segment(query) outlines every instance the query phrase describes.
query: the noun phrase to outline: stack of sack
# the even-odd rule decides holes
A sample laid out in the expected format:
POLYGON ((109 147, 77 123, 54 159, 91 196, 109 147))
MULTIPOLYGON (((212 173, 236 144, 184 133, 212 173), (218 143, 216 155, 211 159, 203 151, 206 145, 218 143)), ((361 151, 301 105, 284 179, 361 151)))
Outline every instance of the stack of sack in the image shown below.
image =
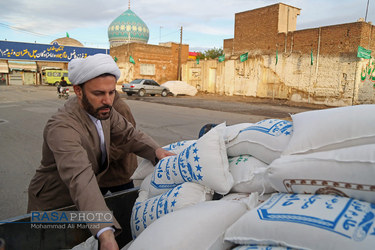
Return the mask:
POLYGON ((177 154, 163 159, 155 166, 145 159, 140 164, 131 179, 142 181, 139 194, 132 211, 131 224, 133 239, 124 249, 302 249, 372 249, 375 245, 375 134, 375 105, 359 105, 355 106, 304 112, 292 116, 292 121, 269 119, 253 123, 245 123, 228 126, 221 123, 197 140, 177 142, 163 147, 177 154), (224 197, 219 200, 213 200, 214 192, 224 197))
POLYGON ((293 123, 293 135, 287 147, 279 158, 272 162, 268 170, 268 177, 273 187, 280 192, 318 194, 335 194, 346 197, 350 197, 375 203, 375 170, 374 166, 375 160, 375 105, 359 105, 354 106, 311 111, 292 115, 293 123))
MULTIPOLYGON (((166 146, 170 150, 175 150, 176 156, 165 158, 155 166, 148 165, 149 171, 144 175, 139 197, 134 207, 131 224, 134 239, 126 248, 131 249, 306 249, 372 249, 375 244, 375 116, 375 105, 361 105, 357 106, 311 111, 292 115, 292 121, 269 119, 254 123, 245 123, 228 126, 221 124, 215 127, 196 141, 180 142, 166 146), (150 204, 157 204, 161 196, 171 196, 176 188, 184 189, 187 182, 201 187, 199 195, 187 192, 176 197, 176 205, 179 199, 193 198, 174 209, 166 208, 170 201, 160 204, 164 216, 149 223, 148 212, 143 207, 150 209, 150 204), (213 191, 224 196, 221 200, 212 200, 213 191), (146 220, 139 219, 141 212, 146 220), (147 226, 133 227, 142 223, 147 226)), ((144 162, 139 166, 139 170, 143 169, 144 162)))

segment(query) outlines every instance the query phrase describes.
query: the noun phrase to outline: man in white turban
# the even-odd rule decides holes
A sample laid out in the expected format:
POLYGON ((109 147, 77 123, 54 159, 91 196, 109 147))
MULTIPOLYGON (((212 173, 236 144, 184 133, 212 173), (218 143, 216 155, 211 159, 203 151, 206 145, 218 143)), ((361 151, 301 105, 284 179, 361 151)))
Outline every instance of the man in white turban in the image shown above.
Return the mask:
MULTIPOLYGON (((134 153, 155 163, 159 160, 172 154, 159 146, 151 137, 136 129, 112 107, 116 89, 116 82, 120 76, 120 72, 115 62, 109 55, 97 54, 83 59, 74 59, 68 64, 69 79, 72 83, 76 97, 70 98, 48 121, 44 129, 43 137, 42 158, 41 163, 29 185, 29 192, 28 211, 42 211, 55 209, 74 204, 79 211, 92 211, 109 212, 98 185, 98 180, 109 170, 110 149, 110 142, 114 143, 124 151, 134 153)), ((94 236, 98 238, 101 249, 119 249, 113 234, 122 230, 115 218, 111 224, 105 223, 90 224, 90 230, 94 236)))

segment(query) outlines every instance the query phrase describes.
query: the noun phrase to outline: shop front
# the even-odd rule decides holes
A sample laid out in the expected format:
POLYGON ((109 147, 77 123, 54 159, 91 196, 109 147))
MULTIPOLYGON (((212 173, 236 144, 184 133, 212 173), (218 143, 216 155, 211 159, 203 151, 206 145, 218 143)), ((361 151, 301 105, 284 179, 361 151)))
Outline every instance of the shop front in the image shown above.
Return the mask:
POLYGON ((9 70, 8 66, 7 61, 0 61, 0 85, 8 85, 8 76, 9 70))
POLYGON ((26 61, 8 61, 9 69, 10 73, 9 74, 9 85, 36 85, 37 81, 37 67, 36 62, 26 61))

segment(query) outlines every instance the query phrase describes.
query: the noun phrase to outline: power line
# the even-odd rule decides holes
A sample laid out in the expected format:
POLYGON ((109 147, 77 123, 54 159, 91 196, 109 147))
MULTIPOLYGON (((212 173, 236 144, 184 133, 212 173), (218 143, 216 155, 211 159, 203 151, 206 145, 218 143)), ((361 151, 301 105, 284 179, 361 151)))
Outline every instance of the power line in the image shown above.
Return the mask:
MULTIPOLYGON (((44 34, 36 32, 33 32, 25 29, 12 26, 4 23, 0 23, 0 27, 1 26, 5 28, 17 31, 17 32, 26 33, 36 36, 41 37, 45 37, 50 38, 53 40, 57 38, 54 36, 44 34)), ((100 45, 100 46, 104 45, 108 45, 109 43, 108 41, 108 43, 92 41, 80 41, 81 43, 89 45, 100 45)))
POLYGON ((21 32, 28 33, 41 37, 49 37, 51 36, 40 33, 29 31, 28 30, 16 27, 3 23, 0 23, 0 26, 2 26, 6 28, 21 32))

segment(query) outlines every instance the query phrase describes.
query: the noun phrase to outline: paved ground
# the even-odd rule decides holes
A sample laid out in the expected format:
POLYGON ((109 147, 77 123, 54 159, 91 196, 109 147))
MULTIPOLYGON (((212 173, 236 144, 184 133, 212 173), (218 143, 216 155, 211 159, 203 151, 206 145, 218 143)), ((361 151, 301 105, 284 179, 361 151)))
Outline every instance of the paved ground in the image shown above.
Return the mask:
MULTIPOLYGON (((1 160, 0 167, 0 220, 22 214, 26 211, 27 189, 29 182, 40 162, 43 129, 47 120, 58 108, 64 104, 65 100, 57 98, 56 87, 50 86, 0 86, 0 156, 1 160)), ((196 139, 200 128, 206 123, 220 123, 224 121, 229 125, 244 122, 255 122, 269 118, 291 119, 289 113, 296 113, 323 107, 305 105, 301 106, 277 100, 270 100, 245 97, 231 97, 199 94, 193 97, 188 96, 148 97, 139 98, 135 96, 129 97, 125 94, 120 95, 127 100, 137 121, 137 127, 153 137, 160 145, 164 145, 181 140, 196 139)), ((73 90, 70 95, 74 95, 73 90)))
POLYGON ((179 96, 175 97, 171 96, 165 97, 154 96, 156 97, 146 96, 147 97, 128 96, 122 92, 121 97, 131 100, 135 100, 151 102, 169 105, 181 106, 195 108, 199 108, 225 112, 229 112, 250 115, 265 116, 271 118, 290 119, 290 114, 293 114, 310 110, 321 109, 327 108, 326 106, 320 105, 316 105, 305 103, 296 103, 283 100, 276 100, 259 98, 236 96, 225 96, 210 94, 206 94, 200 93, 195 96, 179 96))

